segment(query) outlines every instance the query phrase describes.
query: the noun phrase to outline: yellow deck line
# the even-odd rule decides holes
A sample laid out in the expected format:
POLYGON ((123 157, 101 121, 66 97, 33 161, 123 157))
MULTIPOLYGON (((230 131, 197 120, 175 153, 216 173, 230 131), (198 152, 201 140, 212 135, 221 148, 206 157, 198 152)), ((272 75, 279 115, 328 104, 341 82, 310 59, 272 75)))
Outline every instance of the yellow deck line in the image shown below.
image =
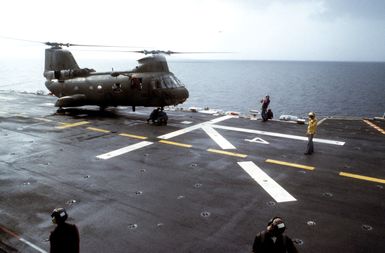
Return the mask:
POLYGON ((52 120, 44 118, 35 117, 34 119, 46 122, 52 122, 52 120))
POLYGON ((144 136, 141 136, 135 135, 124 133, 120 133, 122 134, 118 134, 121 136, 133 138, 137 139, 141 139, 143 140, 148 138, 144 136))
POLYGON ((368 124, 368 125, 372 127, 378 131, 383 134, 385 134, 385 130, 373 123, 367 120, 363 120, 364 122, 368 124))
POLYGON ((208 153, 209 152, 221 154, 232 156, 238 157, 245 158, 248 156, 244 154, 230 152, 221 150, 211 149, 207 149, 208 153))
POLYGON ((90 127, 85 128, 92 131, 94 131, 104 133, 110 133, 111 131, 98 128, 90 127))
POLYGON ((292 167, 308 170, 314 170, 315 168, 316 167, 304 165, 292 163, 281 161, 271 159, 267 159, 265 162, 276 164, 292 167))
POLYGON ((55 126, 57 127, 55 128, 62 129, 73 127, 79 126, 87 124, 89 124, 89 122, 85 121, 80 121, 82 122, 70 123, 59 123, 63 125, 59 126, 55 126))
POLYGON ((175 142, 164 140, 160 140, 159 143, 168 144, 177 146, 181 147, 190 148, 193 146, 189 144, 186 144, 175 142))
POLYGON ((379 183, 385 184, 385 179, 383 179, 371 177, 355 174, 343 172, 340 172, 339 175, 341 176, 353 178, 358 179, 374 182, 379 183))

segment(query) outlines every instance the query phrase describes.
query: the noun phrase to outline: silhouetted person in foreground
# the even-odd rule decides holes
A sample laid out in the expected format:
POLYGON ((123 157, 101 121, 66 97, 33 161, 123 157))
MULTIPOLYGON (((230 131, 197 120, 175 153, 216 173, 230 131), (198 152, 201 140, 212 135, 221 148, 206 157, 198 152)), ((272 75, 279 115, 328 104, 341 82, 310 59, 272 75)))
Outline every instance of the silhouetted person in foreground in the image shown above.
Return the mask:
POLYGON ((298 252, 295 247, 291 239, 283 233, 285 231, 286 227, 281 217, 274 217, 268 222, 267 229, 257 234, 254 241, 252 251, 254 253, 296 253, 298 252))
POLYGON ((75 224, 70 224, 65 222, 68 216, 64 208, 57 208, 53 210, 51 215, 53 223, 57 225, 55 229, 51 233, 49 238, 50 244, 50 253, 79 253, 79 234, 78 229, 75 224))

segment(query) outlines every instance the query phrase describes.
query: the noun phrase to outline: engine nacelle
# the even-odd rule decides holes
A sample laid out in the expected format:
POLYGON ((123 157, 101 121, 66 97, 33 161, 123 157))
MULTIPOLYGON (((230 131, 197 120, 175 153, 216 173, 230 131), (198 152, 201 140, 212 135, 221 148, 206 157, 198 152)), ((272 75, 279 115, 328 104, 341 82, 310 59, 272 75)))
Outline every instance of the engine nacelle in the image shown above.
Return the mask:
POLYGON ((83 69, 79 69, 59 70, 54 70, 46 71, 44 72, 44 76, 47 80, 51 81, 50 80, 56 79, 60 81, 68 80, 69 79, 79 77, 86 77, 90 75, 90 73, 95 71, 96 70, 85 68, 83 69))

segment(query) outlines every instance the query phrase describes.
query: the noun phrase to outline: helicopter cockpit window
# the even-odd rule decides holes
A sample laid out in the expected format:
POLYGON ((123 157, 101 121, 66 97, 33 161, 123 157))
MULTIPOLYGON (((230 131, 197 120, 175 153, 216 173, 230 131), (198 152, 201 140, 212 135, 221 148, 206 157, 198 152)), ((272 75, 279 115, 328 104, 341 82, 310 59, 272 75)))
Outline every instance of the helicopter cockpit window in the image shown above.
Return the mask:
POLYGON ((170 76, 171 80, 175 83, 176 87, 182 87, 183 86, 181 82, 174 76, 170 76))
POLYGON ((166 88, 176 88, 177 86, 176 82, 172 79, 171 80, 170 76, 166 76, 164 77, 163 78, 164 82, 166 86, 166 88))
POLYGON ((168 78, 164 77, 163 78, 163 82, 166 88, 171 88, 172 87, 170 82, 168 78))
POLYGON ((167 88, 167 86, 163 79, 160 79, 161 88, 167 88))

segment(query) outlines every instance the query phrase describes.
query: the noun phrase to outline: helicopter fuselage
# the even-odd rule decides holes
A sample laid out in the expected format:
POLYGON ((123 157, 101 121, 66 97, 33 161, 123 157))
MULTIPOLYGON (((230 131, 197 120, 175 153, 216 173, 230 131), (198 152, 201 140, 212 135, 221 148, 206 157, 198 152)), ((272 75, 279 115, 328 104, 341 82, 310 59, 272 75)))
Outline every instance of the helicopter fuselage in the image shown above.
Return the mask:
POLYGON ((115 72, 105 73, 99 73, 95 72, 86 77, 79 77, 62 80, 58 79, 54 80, 47 80, 45 84, 47 88, 51 93, 59 98, 55 106, 60 107, 71 107, 87 105, 95 105, 103 107, 112 106, 132 106, 161 107, 183 103, 188 97, 188 91, 180 81, 170 72, 166 73, 162 72, 142 73, 125 72, 121 74, 115 72))
POLYGON ((132 106, 135 110, 135 106, 156 107, 161 107, 180 104, 184 102, 189 96, 188 90, 184 86, 169 69, 166 59, 163 55, 156 55, 148 56, 139 60, 139 65, 131 71, 107 72, 96 72, 92 69, 84 68, 80 68, 76 62, 71 52, 65 50, 58 46, 54 46, 46 50, 44 75, 46 79, 45 85, 52 94, 58 97, 55 107, 75 107, 87 105, 96 105, 102 108, 110 106, 132 106))

